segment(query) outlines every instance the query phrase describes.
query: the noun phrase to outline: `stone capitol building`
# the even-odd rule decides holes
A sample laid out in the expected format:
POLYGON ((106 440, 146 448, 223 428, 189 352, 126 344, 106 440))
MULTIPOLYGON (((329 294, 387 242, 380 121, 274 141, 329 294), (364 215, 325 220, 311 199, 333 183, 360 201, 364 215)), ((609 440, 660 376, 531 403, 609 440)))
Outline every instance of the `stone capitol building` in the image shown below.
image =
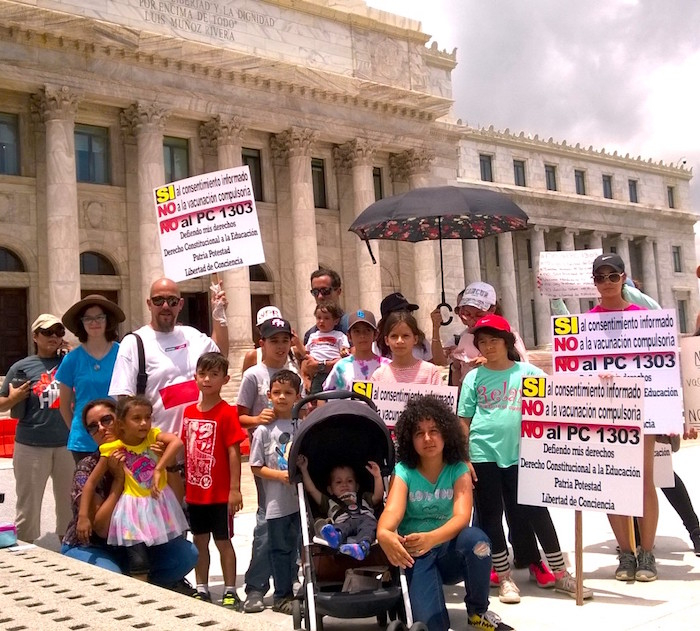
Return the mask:
MULTIPOLYGON (((421 305, 419 320, 428 327, 430 310, 439 302, 439 263, 436 243, 373 243, 378 265, 372 265, 365 244, 347 230, 353 219, 373 201, 418 187, 448 184, 489 188, 507 193, 531 217, 529 230, 485 239, 445 242, 445 278, 448 302, 469 282, 482 279, 496 286, 505 312, 529 348, 549 343, 549 304, 535 289, 540 252, 600 247, 620 254, 645 292, 679 313, 680 332, 693 332, 698 298, 689 169, 521 133, 469 127, 452 116, 451 73, 457 63, 457 53, 441 50, 414 20, 368 8, 363 0, 0 0, 0 319, 4 327, 0 352, 0 374, 32 348, 28 327, 39 312, 62 314, 83 295, 98 292, 118 302, 127 315, 122 334, 149 320, 145 299, 151 282, 162 274, 152 189, 169 181, 244 164, 250 167, 265 252, 265 264, 224 273, 233 366, 237 370, 241 352, 253 346, 252 320, 259 307, 274 303, 300 332, 314 322, 308 276, 320 265, 336 269, 343 278, 343 308, 379 310, 381 296, 396 290, 421 305)), ((185 304, 182 321, 209 330, 208 276, 181 283, 185 304)), ((589 309, 589 300, 566 300, 571 312, 589 309)))

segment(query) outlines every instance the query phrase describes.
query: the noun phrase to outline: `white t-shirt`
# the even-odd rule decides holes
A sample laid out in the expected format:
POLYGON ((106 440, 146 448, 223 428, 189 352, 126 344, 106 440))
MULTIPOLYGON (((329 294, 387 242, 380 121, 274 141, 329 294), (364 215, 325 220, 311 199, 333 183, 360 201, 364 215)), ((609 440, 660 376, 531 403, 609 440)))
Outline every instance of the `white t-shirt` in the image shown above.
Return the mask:
MULTIPOLYGON (((207 352, 218 352, 219 348, 211 338, 192 327, 177 325, 171 333, 156 332, 149 324, 135 331, 143 340, 145 356, 146 370, 148 377, 145 395, 153 405, 153 425, 165 432, 180 434, 184 410, 187 406, 199 400, 199 393, 194 378, 198 357, 207 352)), ((120 345, 109 389, 109 395, 113 397, 136 394, 136 381, 138 370, 138 356, 136 338, 132 335, 126 335, 120 345)))
POLYGON ((347 336, 339 330, 333 330, 328 332, 315 331, 309 335, 306 345, 307 350, 312 357, 318 361, 332 360, 340 357, 341 348, 349 348, 350 346, 347 336))

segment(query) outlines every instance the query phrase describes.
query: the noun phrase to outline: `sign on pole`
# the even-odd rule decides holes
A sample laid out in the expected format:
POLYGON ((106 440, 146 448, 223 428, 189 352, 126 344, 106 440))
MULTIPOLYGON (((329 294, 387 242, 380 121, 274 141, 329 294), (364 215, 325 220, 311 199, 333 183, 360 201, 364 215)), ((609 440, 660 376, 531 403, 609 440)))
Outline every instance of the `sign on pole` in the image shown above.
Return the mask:
POLYGON ((643 380, 638 378, 560 375, 542 377, 523 377, 521 442, 519 468, 518 503, 537 506, 559 506, 572 509, 641 516, 643 512, 643 423, 644 411, 643 380))
POLYGON ((165 276, 177 282, 240 267, 263 263, 265 260, 253 190, 248 165, 190 177, 154 189, 155 209, 165 276))
POLYGON ((432 395, 442 400, 456 414, 458 389, 454 386, 445 386, 422 384, 403 383, 361 382, 353 382, 353 392, 368 396, 377 407, 379 415, 389 429, 393 429, 398 418, 408 402, 420 396, 432 395))
POLYGON ((644 432, 651 434, 682 433, 683 422, 680 365, 678 354, 675 310, 636 310, 618 312, 588 313, 575 316, 556 316, 552 317, 553 365, 554 373, 565 372, 580 374, 609 373, 627 377, 640 377, 644 380, 643 393, 645 398, 644 415, 644 432))
POLYGON ((700 432, 700 336, 682 338, 680 342, 681 354, 681 368, 685 424, 688 429, 693 428, 700 432))
POLYGON ((542 295, 552 298, 579 298, 598 297, 598 292, 593 282, 591 271, 593 260, 602 253, 602 249, 590 249, 586 250, 560 251, 545 251, 540 254, 538 277, 538 284, 542 295))

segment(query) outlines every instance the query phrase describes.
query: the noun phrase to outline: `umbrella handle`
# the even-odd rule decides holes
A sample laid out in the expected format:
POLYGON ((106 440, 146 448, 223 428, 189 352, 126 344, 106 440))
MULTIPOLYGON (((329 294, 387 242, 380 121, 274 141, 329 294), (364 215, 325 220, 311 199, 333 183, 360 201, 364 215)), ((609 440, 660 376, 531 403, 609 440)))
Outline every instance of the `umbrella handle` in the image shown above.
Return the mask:
MULTIPOLYGON (((438 304, 437 308, 441 310, 444 306, 445 307, 449 310, 448 311, 452 312, 453 310, 450 304, 444 301, 439 304, 438 304)), ((453 320, 453 316, 448 316, 450 317, 446 320, 441 320, 441 326, 446 326, 450 324, 453 320)), ((441 317, 442 319, 442 314, 441 317)))

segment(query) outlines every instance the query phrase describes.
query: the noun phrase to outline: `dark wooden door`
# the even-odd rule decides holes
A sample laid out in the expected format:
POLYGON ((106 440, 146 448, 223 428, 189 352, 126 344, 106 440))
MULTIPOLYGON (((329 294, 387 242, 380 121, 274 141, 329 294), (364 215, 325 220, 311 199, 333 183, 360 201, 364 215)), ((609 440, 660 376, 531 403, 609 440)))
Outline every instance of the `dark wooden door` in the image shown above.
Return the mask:
POLYGON ((195 293, 181 293, 184 300, 184 306, 178 318, 179 323, 194 327, 207 335, 211 335, 210 314, 210 304, 208 292, 199 292, 195 293))
POLYGON ((0 374, 5 375, 10 366, 15 362, 27 356, 29 352, 27 345, 27 289, 10 289, 0 288, 0 319, 3 329, 0 347, 0 374))

